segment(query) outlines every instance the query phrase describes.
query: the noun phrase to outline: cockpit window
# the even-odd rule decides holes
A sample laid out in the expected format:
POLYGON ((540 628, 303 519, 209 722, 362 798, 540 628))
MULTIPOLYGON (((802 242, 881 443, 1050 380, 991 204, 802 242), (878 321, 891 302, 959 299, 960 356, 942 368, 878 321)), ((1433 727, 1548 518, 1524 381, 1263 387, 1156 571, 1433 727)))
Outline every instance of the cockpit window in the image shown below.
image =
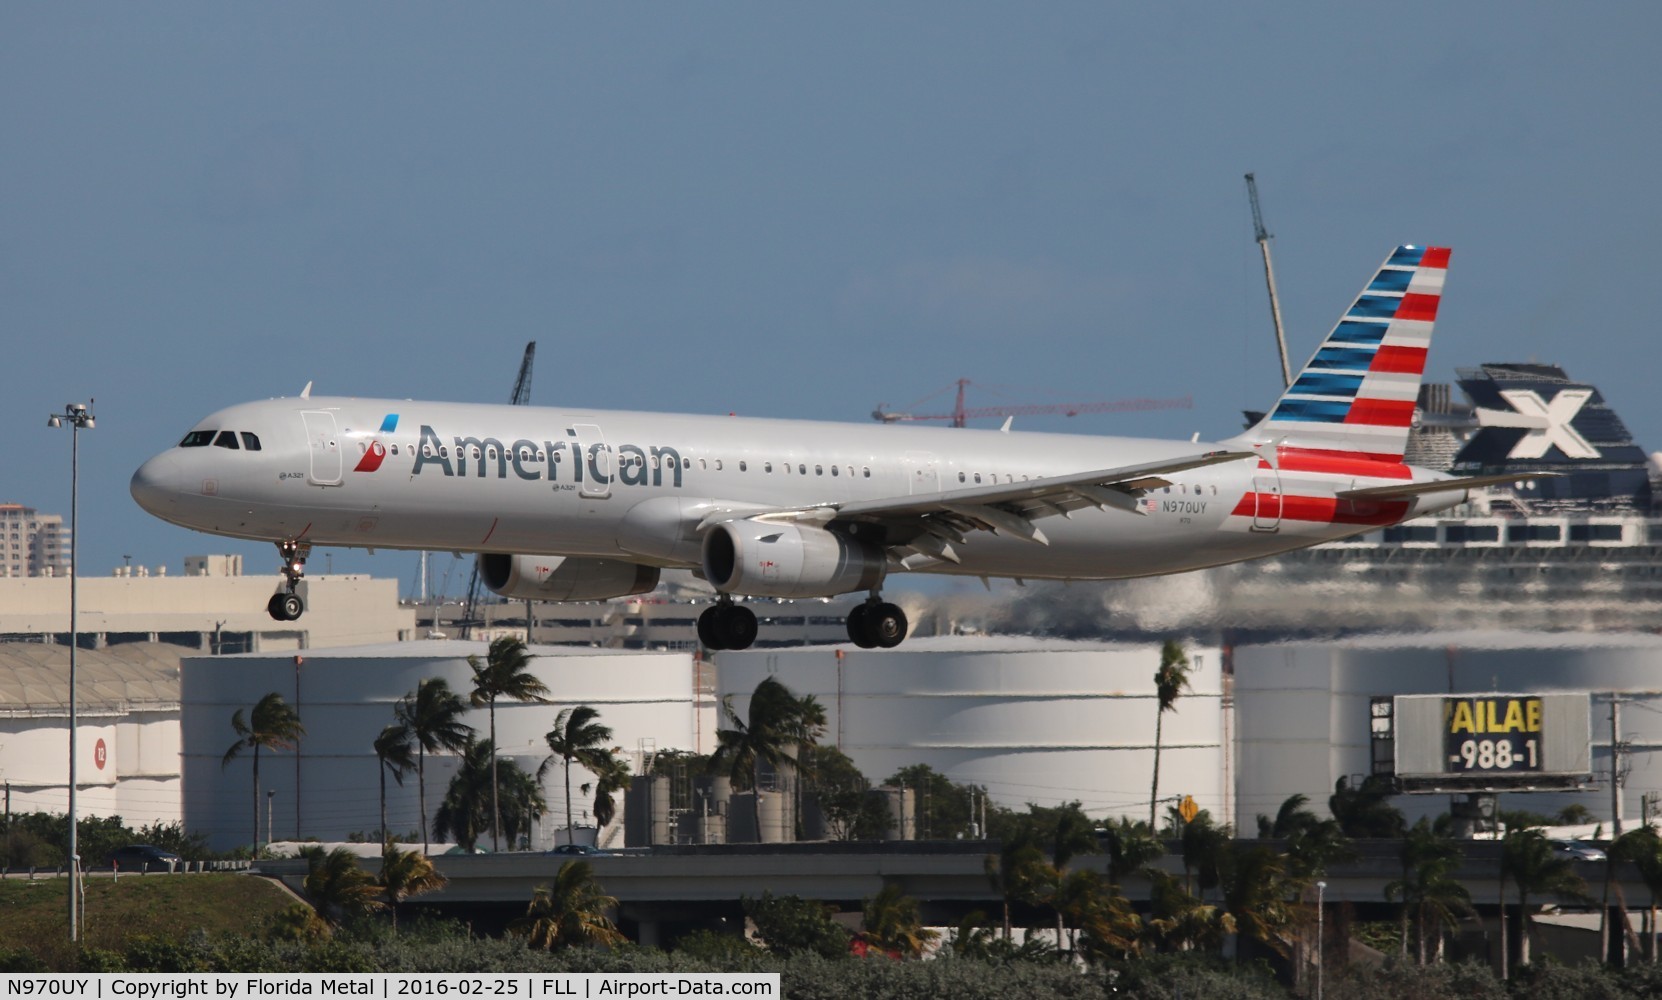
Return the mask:
POLYGON ((214 446, 235 450, 240 449, 235 432, 227 430, 220 433, 214 442, 214 446))
POLYGON ((243 445, 246 450, 253 451, 257 451, 261 450, 261 445, 257 436, 250 432, 241 432, 240 434, 243 445))
POLYGON ((196 430, 187 434, 178 447, 203 447, 211 444, 217 432, 213 430, 196 430))

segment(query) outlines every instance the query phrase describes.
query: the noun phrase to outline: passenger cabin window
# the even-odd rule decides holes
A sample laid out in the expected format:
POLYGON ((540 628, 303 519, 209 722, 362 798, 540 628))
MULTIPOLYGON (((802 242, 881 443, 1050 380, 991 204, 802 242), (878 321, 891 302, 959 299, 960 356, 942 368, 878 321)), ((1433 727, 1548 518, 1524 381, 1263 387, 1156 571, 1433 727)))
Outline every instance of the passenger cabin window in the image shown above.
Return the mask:
POLYGON ((204 447, 212 443, 217 432, 213 430, 197 430, 188 433, 180 443, 179 447, 204 447))
POLYGON ((242 443, 245 449, 251 451, 257 451, 261 450, 261 445, 257 436, 250 432, 241 432, 240 435, 242 443))
POLYGON ((220 432, 213 444, 218 447, 236 450, 240 448, 235 432, 227 431, 220 432))

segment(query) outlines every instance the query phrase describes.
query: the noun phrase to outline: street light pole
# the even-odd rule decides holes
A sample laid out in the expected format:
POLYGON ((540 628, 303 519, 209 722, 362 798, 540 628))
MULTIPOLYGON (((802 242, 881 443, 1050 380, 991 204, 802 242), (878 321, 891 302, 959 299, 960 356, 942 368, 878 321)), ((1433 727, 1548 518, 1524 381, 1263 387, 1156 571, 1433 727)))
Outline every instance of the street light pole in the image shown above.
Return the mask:
POLYGON ((1325 881, 1318 881, 1316 885, 1318 892, 1318 918, 1316 952, 1316 965, 1317 977, 1316 1000, 1323 1000, 1323 928, 1325 881))
POLYGON ((78 747, 77 673, 78 631, 78 586, 77 557, 79 537, 78 524, 78 430, 95 428, 95 418, 88 405, 71 403, 65 406, 64 413, 49 415, 48 426, 54 428, 68 424, 72 432, 72 487, 70 521, 70 644, 68 681, 69 723, 68 796, 68 845, 69 881, 68 904, 69 938, 72 943, 79 940, 80 900, 80 858, 78 852, 78 822, 76 796, 78 747))

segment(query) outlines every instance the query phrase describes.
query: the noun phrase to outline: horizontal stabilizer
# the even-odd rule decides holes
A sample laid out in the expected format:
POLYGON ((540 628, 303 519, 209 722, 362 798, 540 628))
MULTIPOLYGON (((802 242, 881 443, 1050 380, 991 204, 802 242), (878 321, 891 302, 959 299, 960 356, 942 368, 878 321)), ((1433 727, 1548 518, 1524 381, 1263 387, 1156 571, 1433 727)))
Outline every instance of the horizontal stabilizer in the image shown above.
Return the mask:
POLYGON ((1377 500, 1405 498, 1426 494, 1478 488, 1487 486, 1512 484, 1531 479, 1557 477, 1559 473, 1543 472, 1521 474, 1502 474, 1413 483, 1341 491, 1336 495, 1342 499, 1368 499, 1377 500))

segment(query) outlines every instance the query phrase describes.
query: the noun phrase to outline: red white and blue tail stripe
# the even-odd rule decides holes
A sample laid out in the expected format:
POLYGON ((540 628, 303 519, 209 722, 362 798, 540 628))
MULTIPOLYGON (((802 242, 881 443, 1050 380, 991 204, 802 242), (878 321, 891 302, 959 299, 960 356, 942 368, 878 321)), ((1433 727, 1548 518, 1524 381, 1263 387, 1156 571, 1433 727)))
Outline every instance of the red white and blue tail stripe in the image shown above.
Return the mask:
POLYGON ((1402 246, 1389 257, 1265 419, 1246 436, 1261 443, 1278 442, 1283 450, 1309 451, 1341 459, 1400 464, 1405 449, 1450 255, 1448 248, 1402 246))

